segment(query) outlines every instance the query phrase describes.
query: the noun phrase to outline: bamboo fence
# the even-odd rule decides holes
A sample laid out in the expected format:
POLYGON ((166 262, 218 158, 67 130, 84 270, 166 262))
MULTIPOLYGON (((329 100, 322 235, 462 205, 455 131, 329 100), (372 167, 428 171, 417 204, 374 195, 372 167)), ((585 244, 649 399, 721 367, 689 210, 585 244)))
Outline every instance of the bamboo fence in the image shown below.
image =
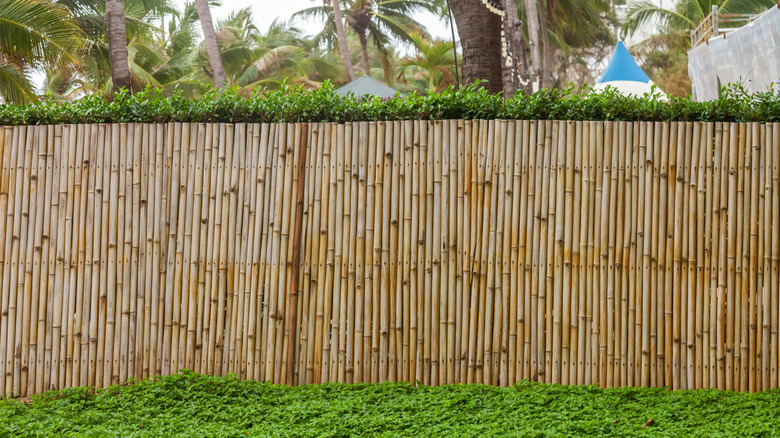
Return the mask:
POLYGON ((560 383, 759 391, 778 387, 780 228, 780 124, 447 120, 304 124, 127 124, 0 127, 0 310, 0 395, 20 396, 73 386, 101 387, 184 369, 292 385, 327 382, 417 381, 427 385, 478 382, 505 387, 523 379, 560 383))

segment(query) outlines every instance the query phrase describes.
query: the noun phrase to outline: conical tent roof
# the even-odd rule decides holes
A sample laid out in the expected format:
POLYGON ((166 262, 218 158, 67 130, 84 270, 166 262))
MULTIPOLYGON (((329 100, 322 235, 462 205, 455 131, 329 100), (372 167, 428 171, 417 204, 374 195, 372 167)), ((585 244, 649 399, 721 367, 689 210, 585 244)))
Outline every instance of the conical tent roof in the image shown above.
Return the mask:
POLYGON ((335 93, 347 96, 351 92, 354 96, 359 97, 368 95, 383 98, 387 98, 396 97, 397 91, 369 76, 363 76, 354 80, 335 90, 335 93))
POLYGON ((657 88, 653 90, 654 83, 639 66, 626 48, 623 42, 618 42, 606 70, 602 76, 593 87, 594 91, 601 91, 608 87, 612 87, 622 94, 628 96, 641 96, 651 93, 659 94, 663 100, 666 96, 661 90, 657 88))
POLYGON ((618 42, 611 59, 604 73, 597 83, 601 83, 613 81, 623 81, 650 82, 650 78, 646 74, 638 65, 632 56, 628 51, 622 41, 618 42))

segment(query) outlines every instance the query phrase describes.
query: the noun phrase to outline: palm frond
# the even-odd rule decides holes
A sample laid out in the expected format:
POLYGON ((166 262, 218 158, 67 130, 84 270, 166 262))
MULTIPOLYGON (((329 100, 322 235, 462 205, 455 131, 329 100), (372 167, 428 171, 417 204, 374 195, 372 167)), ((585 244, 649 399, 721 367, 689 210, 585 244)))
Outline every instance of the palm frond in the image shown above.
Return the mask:
POLYGON ((16 62, 39 67, 57 60, 77 63, 77 52, 83 40, 83 34, 75 22, 69 10, 63 6, 40 0, 0 0, 0 53, 16 62))
POLYGON ((0 97, 6 102, 16 104, 26 104, 37 100, 32 84, 27 76, 16 66, 7 62, 0 61, 0 97))

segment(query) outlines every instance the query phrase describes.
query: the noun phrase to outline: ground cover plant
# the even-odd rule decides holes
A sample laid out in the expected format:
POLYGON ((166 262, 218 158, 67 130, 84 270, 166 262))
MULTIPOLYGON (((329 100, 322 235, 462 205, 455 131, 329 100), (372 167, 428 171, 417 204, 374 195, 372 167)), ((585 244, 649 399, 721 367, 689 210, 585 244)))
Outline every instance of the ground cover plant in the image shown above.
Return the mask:
POLYGON ((626 388, 602 389, 592 386, 568 386, 521 382, 505 389, 483 385, 417 386, 407 383, 358 384, 329 384, 294 387, 249 381, 240 381, 234 377, 209 377, 185 371, 175 375, 94 391, 83 387, 36 395, 29 404, 18 400, 0 400, 0 436, 133 436, 142 437, 165 436, 231 437, 248 436, 459 436, 773 436, 780 435, 780 390, 748 394, 709 390, 668 391, 662 388, 626 388))
POLYGON ((327 83, 319 89, 311 90, 283 85, 278 91, 256 92, 250 97, 244 97, 237 88, 209 92, 196 99, 185 98, 181 93, 166 97, 161 90, 149 88, 133 95, 121 90, 111 102, 99 95, 89 95, 75 102, 65 103, 47 100, 28 105, 0 104, 0 125, 25 125, 129 122, 149 123, 184 122, 339 122, 391 120, 482 119, 618 120, 623 121, 780 122, 780 90, 750 94, 737 85, 722 89, 721 99, 698 103, 688 98, 670 98, 666 101, 654 96, 635 98, 622 96, 613 89, 600 93, 591 93, 588 89, 577 91, 573 89, 545 89, 530 95, 521 92, 508 99, 473 85, 457 90, 451 87, 442 92, 428 95, 411 94, 401 98, 390 99, 345 97, 335 93, 332 85, 327 83))

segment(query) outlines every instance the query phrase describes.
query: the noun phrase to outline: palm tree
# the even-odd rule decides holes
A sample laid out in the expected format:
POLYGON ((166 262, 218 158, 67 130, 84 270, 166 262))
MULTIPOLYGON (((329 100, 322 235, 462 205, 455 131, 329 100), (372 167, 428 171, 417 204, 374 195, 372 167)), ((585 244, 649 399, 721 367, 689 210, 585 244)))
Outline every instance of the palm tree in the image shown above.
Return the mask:
MULTIPOLYGON (((531 74, 535 77, 542 73, 542 51, 543 49, 542 34, 540 30, 540 19, 537 7, 537 0, 524 0, 529 42, 531 50, 531 74)), ((543 4, 543 10, 545 9, 543 4)))
POLYGON ((462 67, 462 76, 465 82, 473 82, 479 80, 486 80, 485 88, 492 92, 498 93, 503 90, 502 70, 501 66, 504 61, 501 56, 501 18, 487 9, 480 1, 470 0, 450 0, 451 9, 456 22, 463 54, 462 67))
POLYGON ((128 62, 127 35, 125 20, 125 4, 124 0, 106 0, 106 11, 105 16, 110 63, 111 75, 113 84, 113 88, 115 92, 123 87, 132 92, 130 73, 128 62))
POLYGON ((328 0, 333 9, 333 21, 335 25, 339 47, 340 49, 343 62, 348 81, 352 81, 355 79, 354 72, 347 43, 343 17, 339 0, 328 0))
POLYGON ((208 3, 208 0, 195 0, 195 2, 202 27, 204 38, 204 42, 212 70, 211 75, 216 87, 221 89, 224 88, 227 80, 219 50, 216 36, 208 3))
POLYGON ((275 89, 284 81, 311 87, 318 87, 326 77, 339 78, 344 75, 335 59, 322 54, 312 41, 301 37, 301 31, 275 20, 264 35, 253 24, 251 11, 247 8, 234 12, 217 24, 217 35, 225 68, 228 84, 240 86, 243 93, 249 93, 256 89, 275 89))
MULTIPOLYGON (((361 47, 363 69, 366 75, 370 75, 370 63, 368 53, 368 45, 369 39, 379 51, 384 59, 389 57, 386 46, 392 38, 408 43, 413 43, 410 35, 415 32, 427 35, 422 25, 411 18, 412 14, 422 10, 436 12, 436 3, 424 0, 380 0, 375 2, 371 0, 342 0, 347 7, 344 12, 347 25, 358 36, 361 47)), ((317 17, 326 19, 324 30, 318 35, 318 40, 327 41, 332 44, 335 32, 335 23, 323 6, 309 8, 298 12, 293 17, 299 16, 305 18, 317 17)))
POLYGON ((73 16, 67 8, 40 0, 0 0, 0 98, 5 101, 20 104, 31 102, 37 98, 30 76, 33 70, 57 67, 61 71, 66 72, 74 70, 78 64, 78 50, 83 40, 82 33, 73 20, 73 16))
POLYGON ((429 41, 419 34, 411 34, 417 53, 401 59, 399 79, 408 83, 407 76, 426 83, 424 90, 428 93, 433 93, 441 91, 449 85, 455 83, 454 67, 455 63, 452 42, 439 40, 429 41))
MULTIPOLYGON (((182 12, 173 8, 164 0, 126 0, 125 13, 127 58, 130 80, 130 87, 134 90, 142 89, 148 85, 162 89, 169 93, 182 90, 186 95, 196 95, 205 88, 205 83, 210 82, 207 76, 194 74, 201 70, 196 64, 199 38, 197 34, 198 16, 194 5, 190 3, 185 4, 182 12), (162 29, 163 24, 167 25, 167 32, 162 29)), ((99 91, 112 82, 110 52, 106 43, 107 36, 105 3, 87 0, 58 0, 73 13, 75 22, 83 31, 86 37, 80 53, 81 64, 76 75, 62 75, 53 70, 47 71, 46 87, 55 97, 66 98, 99 91), (69 90, 62 95, 62 90, 69 90)))

